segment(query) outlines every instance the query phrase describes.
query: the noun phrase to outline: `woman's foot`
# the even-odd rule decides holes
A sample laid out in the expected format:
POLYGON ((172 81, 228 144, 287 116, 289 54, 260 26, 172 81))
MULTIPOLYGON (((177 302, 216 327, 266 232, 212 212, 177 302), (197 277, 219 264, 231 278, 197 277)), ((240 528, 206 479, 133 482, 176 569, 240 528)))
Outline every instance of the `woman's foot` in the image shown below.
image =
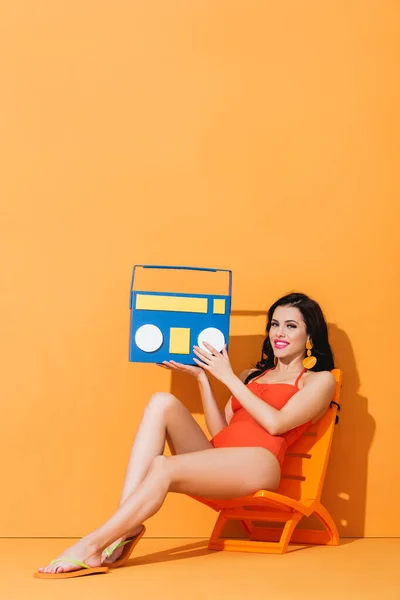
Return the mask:
POLYGON ((112 548, 116 546, 127 539, 131 539, 138 535, 143 529, 143 525, 140 525, 135 528, 128 534, 122 537, 117 540, 112 544, 106 548, 101 557, 101 565, 107 565, 111 564, 115 562, 119 559, 122 554, 124 550, 124 546, 119 547, 112 551, 112 548), (110 552, 111 550, 112 552, 108 557, 106 552, 110 552))
POLYGON ((63 558, 73 559, 83 563, 91 567, 97 567, 101 566, 101 553, 94 545, 84 538, 75 544, 67 549, 60 555, 59 560, 53 564, 43 567, 39 567, 38 571, 42 573, 63 573, 76 570, 83 568, 71 562, 60 560, 63 558))

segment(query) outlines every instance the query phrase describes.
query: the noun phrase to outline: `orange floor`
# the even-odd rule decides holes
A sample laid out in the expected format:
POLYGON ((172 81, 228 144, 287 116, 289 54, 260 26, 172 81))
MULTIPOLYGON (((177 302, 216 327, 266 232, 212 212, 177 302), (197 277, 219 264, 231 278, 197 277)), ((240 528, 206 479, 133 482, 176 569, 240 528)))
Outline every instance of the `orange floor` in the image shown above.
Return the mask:
POLYGON ((290 598, 298 600, 320 598, 400 600, 399 566, 400 562, 400 538, 384 539, 343 539, 339 547, 291 547, 286 556, 207 551, 206 539, 165 539, 144 538, 129 561, 129 565, 107 574, 62 581, 39 580, 32 577, 35 567, 58 555, 73 540, 59 539, 4 539, 0 540, 0 598, 31 600, 112 600, 119 598, 174 600, 219 599, 270 600, 290 598))

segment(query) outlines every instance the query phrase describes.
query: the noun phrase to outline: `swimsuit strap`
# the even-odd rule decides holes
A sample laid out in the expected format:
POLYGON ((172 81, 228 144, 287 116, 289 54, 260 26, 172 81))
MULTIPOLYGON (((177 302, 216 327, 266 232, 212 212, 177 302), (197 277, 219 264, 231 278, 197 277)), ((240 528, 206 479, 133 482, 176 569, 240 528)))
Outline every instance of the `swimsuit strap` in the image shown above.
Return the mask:
POLYGON ((298 387, 298 383, 303 374, 308 370, 305 367, 301 372, 297 378, 295 383, 295 387, 298 387))
MULTIPOLYGON (((249 383, 255 382, 257 379, 264 375, 268 372, 275 369, 276 367, 274 366, 264 371, 259 375, 253 378, 249 383)), ((295 382, 294 387, 298 388, 298 383, 300 379, 307 370, 307 368, 303 368, 303 369, 298 376, 295 382)))

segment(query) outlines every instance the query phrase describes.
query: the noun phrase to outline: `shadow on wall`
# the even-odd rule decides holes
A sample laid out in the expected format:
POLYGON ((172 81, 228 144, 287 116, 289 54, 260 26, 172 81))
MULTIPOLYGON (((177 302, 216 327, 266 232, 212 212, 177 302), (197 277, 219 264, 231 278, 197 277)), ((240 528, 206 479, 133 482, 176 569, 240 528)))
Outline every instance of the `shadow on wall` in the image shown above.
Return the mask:
MULTIPOLYGON (((343 387, 341 393, 341 410, 339 414, 339 423, 336 428, 321 501, 329 511, 338 527, 340 537, 363 537, 365 529, 366 491, 368 468, 368 456, 375 430, 375 421, 368 411, 368 400, 359 394, 360 380, 351 343, 346 333, 334 324, 328 324, 329 337, 335 360, 335 366, 343 370, 343 387)), ((260 358, 264 335, 253 335, 249 336, 231 336, 229 347, 229 355, 234 372, 238 374, 244 370, 253 367, 260 358)), ((181 400, 192 413, 203 414, 203 410, 197 384, 193 377, 172 371, 171 393, 181 400)), ((223 409, 230 395, 229 389, 216 380, 210 377, 212 387, 219 406, 223 409)), ((266 311, 232 311, 232 316, 257 316, 264 315, 266 311)), ((238 532, 238 524, 232 524, 232 535, 238 532)))
POLYGON ((340 329, 334 324, 328 324, 329 336, 335 359, 335 366, 343 370, 343 386, 341 396, 341 410, 339 414, 339 423, 336 428, 322 498, 322 502, 328 509, 338 527, 340 536, 345 537, 363 537, 365 532, 366 495, 368 471, 368 456, 375 432, 376 423, 373 417, 368 412, 368 399, 359 393, 360 380, 354 354, 350 340, 344 331, 340 329))

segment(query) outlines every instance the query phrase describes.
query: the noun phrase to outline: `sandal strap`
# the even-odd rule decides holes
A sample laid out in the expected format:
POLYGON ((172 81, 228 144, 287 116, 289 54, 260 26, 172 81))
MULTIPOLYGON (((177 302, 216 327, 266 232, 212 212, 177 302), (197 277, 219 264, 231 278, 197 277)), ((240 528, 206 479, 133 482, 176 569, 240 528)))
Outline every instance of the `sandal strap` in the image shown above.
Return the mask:
POLYGON ((126 540, 122 542, 121 542, 117 545, 115 549, 122 547, 127 544, 134 540, 134 538, 131 538, 126 540))
POLYGON ((74 564, 83 568, 89 569, 92 568, 88 565, 75 559, 67 558, 58 558, 60 559, 56 559, 50 562, 50 566, 51 565, 57 562, 70 562, 74 564))
POLYGON ((135 536, 119 543, 117 544, 112 545, 108 548, 105 549, 104 552, 106 555, 108 559, 116 549, 122 547, 127 544, 135 540, 140 534, 145 532, 146 530, 146 526, 145 528, 144 524, 140 532, 135 536))
POLYGON ((133 540, 135 538, 131 538, 117 544, 111 546, 104 551, 107 557, 109 558, 113 553, 116 549, 122 547, 133 540))

